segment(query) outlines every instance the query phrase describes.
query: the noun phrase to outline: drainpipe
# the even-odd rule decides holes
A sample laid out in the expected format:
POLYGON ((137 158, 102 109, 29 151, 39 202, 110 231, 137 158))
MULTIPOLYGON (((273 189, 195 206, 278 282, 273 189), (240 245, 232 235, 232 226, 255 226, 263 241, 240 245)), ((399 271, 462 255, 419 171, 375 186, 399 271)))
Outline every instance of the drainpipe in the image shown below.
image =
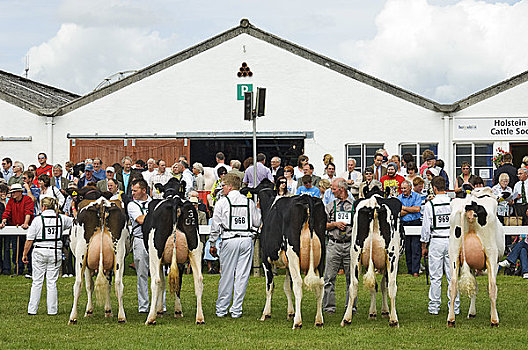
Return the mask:
POLYGON ((48 156, 48 160, 49 164, 53 164, 54 163, 53 144, 53 133, 54 117, 52 116, 46 116, 46 120, 47 140, 47 148, 46 152, 48 156))
POLYGON ((451 133, 450 124, 451 116, 446 114, 442 117, 443 123, 443 152, 442 152, 444 160, 445 165, 445 169, 444 169, 449 176, 450 180, 450 184, 453 188, 455 179, 452 165, 453 165, 452 152, 453 154, 451 133))

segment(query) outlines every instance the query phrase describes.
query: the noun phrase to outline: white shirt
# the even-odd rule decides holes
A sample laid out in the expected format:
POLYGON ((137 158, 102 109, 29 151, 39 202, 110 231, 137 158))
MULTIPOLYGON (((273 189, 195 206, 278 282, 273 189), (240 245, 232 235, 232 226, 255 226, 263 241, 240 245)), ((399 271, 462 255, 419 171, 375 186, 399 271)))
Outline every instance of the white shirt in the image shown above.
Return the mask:
POLYGON ((304 175, 304 174, 303 170, 299 170, 298 166, 297 168, 296 166, 294 169, 294 174, 295 178, 297 181, 303 177, 304 175))
MULTIPOLYGON (((255 233, 249 232, 234 231, 224 232, 229 228, 230 212, 230 206, 227 198, 224 197, 219 199, 215 206, 211 225, 209 241, 214 243, 220 235, 222 239, 223 239, 235 236, 236 234, 252 236, 255 233)), ((249 200, 251 226, 255 228, 259 227, 261 223, 261 213, 252 200, 249 200)), ((231 202, 232 205, 239 205, 246 204, 248 200, 247 196, 243 196, 238 190, 231 190, 227 196, 231 202)), ((234 215, 236 215, 236 211, 240 209, 246 211, 242 208, 233 208, 234 215)))
POLYGON ((136 220, 139 216, 148 214, 148 205, 152 199, 149 195, 146 200, 142 201, 134 199, 133 201, 129 202, 127 207, 129 216, 132 222, 132 233, 135 238, 143 239, 142 226, 136 220))
POLYGON ((189 169, 185 169, 183 173, 182 172, 182 177, 181 179, 186 182, 185 192, 185 196, 187 197, 189 192, 192 190, 194 181, 194 177, 192 173, 189 169))
POLYGON ((41 189, 39 200, 39 201, 46 197, 54 198, 57 199, 57 200, 59 204, 59 208, 63 206, 65 202, 65 198, 62 194, 59 189, 58 189, 54 186, 50 186, 44 191, 41 189))
MULTIPOLYGON (((424 205, 423 222, 422 224, 421 237, 420 241, 426 243, 430 241, 432 235, 446 236, 450 236, 450 229, 433 230, 433 215, 431 202, 436 205, 441 204, 450 203, 451 200, 447 194, 437 194, 432 200, 424 205)), ((446 237, 442 239, 447 239, 446 237)))
POLYGON ((526 199, 528 204, 528 183, 525 183, 526 182, 528 182, 528 180, 522 181, 519 180, 519 181, 515 183, 513 190, 513 194, 512 197, 515 201, 515 203, 522 203, 522 198, 520 198, 516 199, 518 195, 521 195, 522 191, 522 186, 524 182, 526 199))
POLYGON ((152 169, 154 170, 152 171, 147 170, 142 172, 142 175, 144 179, 147 183, 147 185, 150 181, 150 179, 153 175, 157 174, 157 170, 156 169, 152 169))
MULTIPOLYGON (((35 217, 28 230, 27 235, 25 239, 35 241, 38 237, 38 239, 42 239, 43 230, 42 229, 42 220, 40 215, 35 217)), ((52 228, 56 227, 56 214, 54 210, 46 209, 41 215, 47 216, 43 219, 46 227, 52 228), (54 218, 47 218, 49 216, 54 218)), ((67 216, 63 214, 59 214, 60 219, 59 222, 59 227, 62 220, 62 231, 61 235, 69 235, 69 230, 72 226, 73 222, 73 218, 67 216)), ((35 247, 53 248, 62 249, 62 241, 60 240, 56 242, 51 240, 47 241, 34 242, 35 247)))

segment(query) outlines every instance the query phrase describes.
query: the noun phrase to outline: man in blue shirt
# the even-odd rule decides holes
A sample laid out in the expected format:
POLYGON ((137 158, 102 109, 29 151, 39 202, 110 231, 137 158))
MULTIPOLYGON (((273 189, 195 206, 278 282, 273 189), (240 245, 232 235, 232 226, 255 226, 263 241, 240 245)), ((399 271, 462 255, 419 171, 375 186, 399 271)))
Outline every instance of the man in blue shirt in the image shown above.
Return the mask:
MULTIPOLYGON (((402 203, 401 218, 403 226, 421 226, 421 216, 420 212, 422 199, 420 195, 412 190, 412 184, 406 180, 401 183, 402 194, 397 197, 402 203)), ((421 251, 420 236, 405 236, 405 250, 408 273, 413 275, 413 276, 418 278, 419 274, 421 255, 421 251)))
POLYGON ((319 188, 313 186, 312 183, 312 177, 309 175, 304 175, 301 179, 303 184, 304 185, 299 187, 298 186, 296 194, 298 195, 305 194, 311 195, 309 196, 320 198, 320 192, 319 188))

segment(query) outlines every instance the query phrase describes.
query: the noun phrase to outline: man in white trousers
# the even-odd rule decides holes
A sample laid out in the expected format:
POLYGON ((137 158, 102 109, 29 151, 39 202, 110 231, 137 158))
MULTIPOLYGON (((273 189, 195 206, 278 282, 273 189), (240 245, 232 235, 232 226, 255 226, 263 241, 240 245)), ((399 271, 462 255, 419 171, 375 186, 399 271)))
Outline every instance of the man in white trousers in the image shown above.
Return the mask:
POLYGON ((253 253, 253 237, 261 222, 261 214, 254 202, 239 192, 241 184, 240 178, 235 174, 227 173, 222 180, 222 188, 225 196, 218 201, 215 207, 209 239, 211 255, 216 256, 217 252, 215 245, 218 237, 222 238, 220 254, 221 277, 219 282, 218 297, 216 304, 216 316, 225 317, 228 313, 228 308, 232 318, 238 318, 242 316, 242 306, 251 270, 253 253), (230 309, 231 299, 234 299, 230 309))
MULTIPOLYGON (((438 315, 441 303, 441 293, 442 277, 445 270, 446 278, 449 286, 451 279, 449 261, 449 246, 450 226, 449 219, 451 211, 450 204, 450 199, 445 191, 446 186, 446 182, 444 178, 440 176, 435 176, 431 182, 435 196, 432 200, 428 201, 425 205, 421 235, 422 249, 422 256, 428 255, 430 280, 429 299, 428 312, 432 315, 438 315)), ((454 305, 455 310, 455 314, 459 314, 460 299, 457 293, 454 305)), ((449 288, 448 289, 448 299, 450 299, 449 288)))
POLYGON ((36 217, 29 228, 24 248, 22 261, 28 264, 28 254, 31 247, 34 243, 32 255, 32 284, 28 306, 28 315, 35 315, 38 309, 44 278, 46 276, 47 300, 47 311, 48 315, 57 315, 57 288, 56 284, 61 266, 62 258, 62 237, 70 232, 65 230, 72 228, 73 219, 63 214, 57 214, 57 202, 55 198, 45 197, 41 201, 42 214, 36 217))

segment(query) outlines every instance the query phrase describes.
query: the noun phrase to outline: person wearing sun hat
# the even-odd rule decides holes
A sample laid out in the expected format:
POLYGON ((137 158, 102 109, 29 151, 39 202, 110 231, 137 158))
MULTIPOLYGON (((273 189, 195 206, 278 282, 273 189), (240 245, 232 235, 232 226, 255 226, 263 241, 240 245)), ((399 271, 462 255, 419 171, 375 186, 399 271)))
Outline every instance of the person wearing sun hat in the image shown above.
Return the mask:
MULTIPOLYGON (((16 183, 11 186, 10 192, 12 198, 8 201, 0 223, 0 229, 2 229, 6 226, 20 226, 22 229, 27 230, 33 218, 33 214, 34 204, 30 197, 23 194, 24 189, 21 184, 16 183)), ((18 275, 23 275, 24 269, 24 264, 22 260, 23 247, 25 242, 25 236, 11 236, 11 241, 13 248, 13 261, 15 264, 15 273, 18 275)), ((5 258, 9 260, 9 256, 5 258)))

